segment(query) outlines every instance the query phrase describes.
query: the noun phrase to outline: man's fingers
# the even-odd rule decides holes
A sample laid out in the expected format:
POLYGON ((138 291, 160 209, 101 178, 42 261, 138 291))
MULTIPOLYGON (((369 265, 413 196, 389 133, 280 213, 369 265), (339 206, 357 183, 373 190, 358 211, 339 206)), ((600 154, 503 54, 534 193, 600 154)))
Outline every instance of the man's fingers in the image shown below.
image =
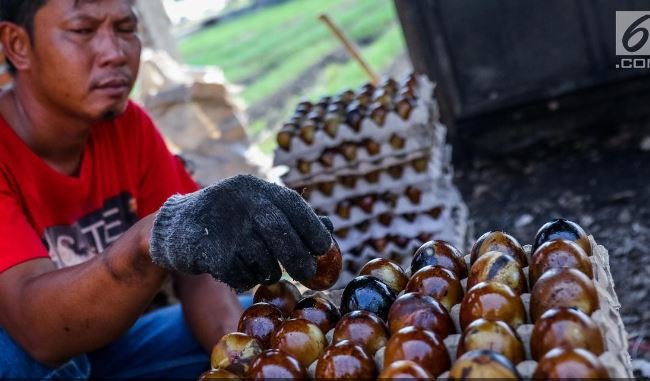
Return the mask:
POLYGON ((296 192, 284 187, 274 186, 272 199, 274 204, 281 210, 307 247, 312 255, 321 255, 327 252, 333 243, 332 235, 328 229, 314 212, 307 202, 296 192))
POLYGON ((330 219, 326 216, 318 216, 319 219, 331 234, 335 233, 334 232, 334 227, 330 219))
POLYGON ((281 276, 281 270, 276 260, 266 247, 262 240, 250 238, 256 234, 251 228, 246 232, 242 232, 242 236, 228 246, 233 248, 230 253, 230 261, 218 261, 213 262, 210 271, 214 278, 227 284, 238 291, 245 291, 261 283, 273 280, 278 280, 281 276))
POLYGON ((282 271, 275 256, 273 254, 267 247, 264 238, 258 235, 258 239, 253 241, 258 248, 254 250, 248 258, 254 258, 253 263, 249 269, 263 276, 259 283, 275 283, 281 279, 282 271))
POLYGON ((308 249, 301 238, 296 232, 291 224, 283 213, 272 205, 269 206, 264 213, 260 213, 254 216, 255 228, 258 236, 262 238, 267 248, 282 265, 293 278, 299 281, 310 278, 315 274, 316 268, 316 261, 309 253, 308 249))

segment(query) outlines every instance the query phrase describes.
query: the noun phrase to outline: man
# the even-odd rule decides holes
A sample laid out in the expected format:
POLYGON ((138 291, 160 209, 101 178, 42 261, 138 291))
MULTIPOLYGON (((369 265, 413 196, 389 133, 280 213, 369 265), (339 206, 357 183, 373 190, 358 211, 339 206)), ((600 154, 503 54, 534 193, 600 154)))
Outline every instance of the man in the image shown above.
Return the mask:
POLYGON ((240 311, 236 297, 227 285, 214 281, 213 277, 240 291, 262 282, 277 280, 281 274, 279 262, 296 280, 307 279, 315 274, 315 255, 322 255, 332 244, 330 223, 319 219, 297 193, 249 176, 234 177, 199 191, 176 159, 168 151, 146 114, 127 99, 137 74, 141 47, 131 0, 0 0, 0 41, 14 76, 14 88, 0 95, 0 322, 0 378, 58 379, 175 377, 194 378, 209 367, 208 352, 224 332, 235 330, 240 311), (182 307, 171 307, 141 316, 169 273, 173 276, 182 307))

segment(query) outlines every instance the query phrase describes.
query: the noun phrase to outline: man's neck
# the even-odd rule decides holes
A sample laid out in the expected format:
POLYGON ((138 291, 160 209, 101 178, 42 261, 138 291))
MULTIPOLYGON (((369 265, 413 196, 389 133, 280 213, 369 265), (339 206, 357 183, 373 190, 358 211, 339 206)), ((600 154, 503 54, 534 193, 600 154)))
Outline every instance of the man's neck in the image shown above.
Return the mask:
POLYGON ((75 176, 79 173, 85 145, 92 125, 74 116, 52 110, 16 84, 15 88, 8 91, 0 97, 0 110, 11 127, 30 149, 40 157, 52 168, 66 175, 75 176))

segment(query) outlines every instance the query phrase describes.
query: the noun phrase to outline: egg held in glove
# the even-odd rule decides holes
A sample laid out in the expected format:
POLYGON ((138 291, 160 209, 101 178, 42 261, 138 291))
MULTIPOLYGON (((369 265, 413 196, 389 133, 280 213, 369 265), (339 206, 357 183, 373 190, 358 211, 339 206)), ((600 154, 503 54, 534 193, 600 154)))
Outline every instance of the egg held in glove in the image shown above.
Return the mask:
POLYGON ((258 284, 278 281, 282 274, 280 264, 297 281, 309 279, 317 273, 317 256, 325 253, 333 246, 333 239, 325 217, 322 222, 307 202, 295 191, 260 179, 250 175, 239 175, 222 181, 190 194, 172 196, 163 204, 155 218, 149 242, 151 260, 162 267, 188 274, 200 274, 207 273, 238 291, 248 290, 258 284))

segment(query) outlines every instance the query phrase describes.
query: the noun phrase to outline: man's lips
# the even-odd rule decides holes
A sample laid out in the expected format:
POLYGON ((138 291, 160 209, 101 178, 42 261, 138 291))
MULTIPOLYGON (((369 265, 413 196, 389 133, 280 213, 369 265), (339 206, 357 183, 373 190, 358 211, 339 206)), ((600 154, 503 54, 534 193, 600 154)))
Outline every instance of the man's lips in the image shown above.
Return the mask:
POLYGON ((128 92, 131 86, 131 81, 127 78, 109 78, 111 79, 106 79, 99 82, 92 87, 93 91, 94 90, 100 91, 109 95, 119 96, 126 92, 128 92))

